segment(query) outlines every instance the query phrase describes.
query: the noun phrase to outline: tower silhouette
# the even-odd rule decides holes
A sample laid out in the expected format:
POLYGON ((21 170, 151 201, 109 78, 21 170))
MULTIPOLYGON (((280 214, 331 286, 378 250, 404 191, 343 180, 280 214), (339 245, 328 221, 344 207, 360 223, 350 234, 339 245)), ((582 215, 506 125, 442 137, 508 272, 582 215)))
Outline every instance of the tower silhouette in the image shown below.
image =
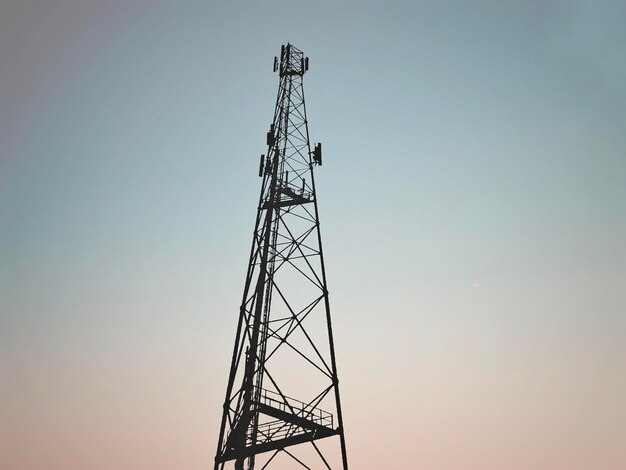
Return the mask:
POLYGON ((328 294, 313 169, 322 164, 321 143, 311 148, 304 96, 303 77, 309 66, 308 57, 291 44, 281 47, 280 59, 274 57, 274 71, 279 73, 279 87, 273 121, 267 134, 267 154, 260 157, 259 174, 262 180, 252 244, 242 298, 220 429, 214 469, 252 470, 297 468, 348 469, 328 294))

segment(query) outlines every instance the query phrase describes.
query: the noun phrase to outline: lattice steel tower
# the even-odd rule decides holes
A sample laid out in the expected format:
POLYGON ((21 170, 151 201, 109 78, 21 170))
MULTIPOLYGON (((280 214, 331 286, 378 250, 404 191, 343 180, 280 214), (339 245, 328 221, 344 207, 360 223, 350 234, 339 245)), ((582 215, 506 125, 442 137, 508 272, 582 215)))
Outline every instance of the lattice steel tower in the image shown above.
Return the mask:
POLYGON ((273 122, 267 135, 267 154, 260 157, 259 175, 262 179, 261 190, 225 400, 214 469, 252 470, 305 468, 316 469, 348 469, 325 269, 322 248, 313 168, 322 164, 321 143, 311 148, 302 79, 308 68, 308 60, 300 50, 289 44, 282 47, 280 59, 274 58, 274 70, 279 72, 280 81, 273 122))

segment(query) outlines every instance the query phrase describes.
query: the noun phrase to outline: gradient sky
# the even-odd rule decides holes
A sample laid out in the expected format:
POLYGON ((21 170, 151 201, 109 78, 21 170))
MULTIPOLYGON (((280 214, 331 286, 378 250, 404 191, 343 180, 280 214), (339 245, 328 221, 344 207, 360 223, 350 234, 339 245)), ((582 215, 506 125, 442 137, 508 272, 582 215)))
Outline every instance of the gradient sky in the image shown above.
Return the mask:
POLYGON ((0 5, 0 468, 9 470, 68 469, 208 469, 213 458, 259 188, 257 164, 272 115, 279 77, 271 73, 273 57, 288 40, 311 57, 305 84, 312 140, 324 142, 324 163, 316 178, 332 308, 349 457, 352 469, 507 470, 620 470, 626 467, 626 5, 620 1, 335 2, 238 2, 130 0, 8 0, 0 5))

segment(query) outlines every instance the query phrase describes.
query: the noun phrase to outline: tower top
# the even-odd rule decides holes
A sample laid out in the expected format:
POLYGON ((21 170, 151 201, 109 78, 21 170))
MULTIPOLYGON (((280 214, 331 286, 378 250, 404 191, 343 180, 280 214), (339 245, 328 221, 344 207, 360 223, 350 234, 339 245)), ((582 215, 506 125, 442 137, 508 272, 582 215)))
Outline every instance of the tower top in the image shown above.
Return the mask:
POLYGON ((289 43, 286 45, 281 46, 280 62, 277 56, 274 59, 274 72, 279 72, 280 77, 296 75, 303 76, 306 71, 308 71, 309 65, 309 61, 308 57, 305 57, 303 52, 289 43))

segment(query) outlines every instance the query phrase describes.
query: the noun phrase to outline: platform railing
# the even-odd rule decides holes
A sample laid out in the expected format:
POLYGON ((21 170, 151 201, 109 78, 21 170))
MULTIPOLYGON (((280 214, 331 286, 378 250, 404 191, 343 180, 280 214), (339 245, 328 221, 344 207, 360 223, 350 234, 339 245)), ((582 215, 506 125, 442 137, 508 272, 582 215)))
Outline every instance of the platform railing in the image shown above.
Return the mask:
MULTIPOLYGON (((264 389, 256 390, 254 395, 258 397, 258 403, 265 405, 310 421, 316 425, 333 429, 333 414, 319 408, 314 407, 313 404, 304 402, 290 397, 284 397, 278 393, 264 389)), ((257 443, 273 440, 281 439, 306 432, 301 426, 281 420, 275 420, 257 424, 257 443)), ((247 437, 250 444, 252 438, 250 430, 247 437)))
POLYGON ((266 405, 311 421, 319 425, 332 428, 333 426, 333 414, 319 408, 314 407, 313 404, 304 402, 290 397, 284 397, 278 393, 261 388, 259 396, 259 402, 266 405))

